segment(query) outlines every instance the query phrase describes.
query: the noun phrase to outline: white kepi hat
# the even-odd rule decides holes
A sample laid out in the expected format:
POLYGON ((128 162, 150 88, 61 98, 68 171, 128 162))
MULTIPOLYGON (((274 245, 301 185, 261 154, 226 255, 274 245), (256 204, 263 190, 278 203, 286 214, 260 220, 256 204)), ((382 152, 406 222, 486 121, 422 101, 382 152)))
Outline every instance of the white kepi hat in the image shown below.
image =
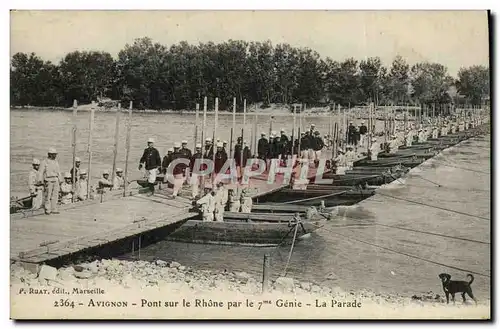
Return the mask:
POLYGON ((57 152, 55 148, 51 147, 50 149, 49 147, 48 154, 57 154, 57 152))
POLYGON ((35 165, 40 165, 40 160, 35 158, 32 160, 32 164, 35 165))
POLYGON ((174 148, 180 148, 181 146, 182 145, 178 142, 175 142, 174 144, 174 148))
POLYGON ((154 143, 155 142, 153 138, 148 138, 147 143, 154 143))

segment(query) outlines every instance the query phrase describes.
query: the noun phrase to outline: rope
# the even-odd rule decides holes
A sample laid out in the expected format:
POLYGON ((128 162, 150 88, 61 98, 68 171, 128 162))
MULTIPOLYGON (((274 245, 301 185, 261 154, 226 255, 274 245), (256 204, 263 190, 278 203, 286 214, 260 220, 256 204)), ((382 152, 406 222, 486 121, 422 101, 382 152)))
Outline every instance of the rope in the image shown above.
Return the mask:
POLYGON ((283 277, 286 276, 288 266, 291 259, 292 254, 296 237, 299 225, 300 222, 298 220, 295 225, 294 237, 293 238, 291 247, 289 253, 287 262, 283 271, 283 277))
POLYGON ((412 177, 416 177, 422 179, 422 180, 427 181, 431 183, 436 185, 438 187, 442 187, 442 185, 435 182, 431 180, 425 178, 421 176, 416 175, 412 177))
POLYGON ((324 198, 338 195, 346 193, 348 191, 341 191, 343 192, 338 192, 330 194, 322 195, 314 197, 304 199, 294 200, 286 202, 282 202, 282 204, 290 204, 307 201, 324 198))
POLYGON ((460 169, 467 171, 484 174, 490 175, 492 173, 483 171, 471 169, 458 166, 452 165, 440 160, 435 159, 435 161, 440 163, 445 166, 460 169))
POLYGON ((398 197, 393 196, 381 193, 377 191, 377 194, 387 197, 408 202, 425 206, 442 210, 467 216, 490 221, 490 218, 485 217, 467 213, 454 210, 442 207, 431 205, 425 203, 398 197))
POLYGON ((392 249, 387 247, 382 246, 365 241, 357 239, 347 235, 341 234, 332 230, 327 230, 326 228, 324 229, 328 231, 331 233, 350 239, 369 245, 385 250, 398 254, 399 254, 412 258, 431 263, 437 265, 473 274, 480 276, 486 277, 490 278, 490 275, 468 270, 453 266, 438 262, 427 259, 417 256, 398 251, 392 249))

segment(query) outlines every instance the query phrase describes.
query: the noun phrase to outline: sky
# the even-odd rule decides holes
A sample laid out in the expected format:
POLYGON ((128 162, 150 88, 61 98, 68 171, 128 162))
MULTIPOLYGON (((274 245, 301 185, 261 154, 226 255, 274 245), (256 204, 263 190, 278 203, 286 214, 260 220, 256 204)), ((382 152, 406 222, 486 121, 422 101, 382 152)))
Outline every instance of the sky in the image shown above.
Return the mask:
POLYGON ((106 51, 116 58, 118 53, 127 43, 132 44, 135 38, 150 37, 154 41, 168 46, 184 40, 193 43, 213 41, 220 42, 230 39, 253 41, 269 40, 274 44, 285 42, 298 47, 308 47, 316 51, 324 58, 329 57, 336 61, 352 57, 359 60, 378 55, 388 67, 396 55, 401 55, 411 64, 424 61, 440 63, 448 67, 449 74, 456 77, 459 68, 474 65, 489 65, 488 23, 486 11, 90 11, 11 11, 10 55, 20 52, 34 52, 45 60, 57 63, 69 52, 77 50, 91 50, 106 51))

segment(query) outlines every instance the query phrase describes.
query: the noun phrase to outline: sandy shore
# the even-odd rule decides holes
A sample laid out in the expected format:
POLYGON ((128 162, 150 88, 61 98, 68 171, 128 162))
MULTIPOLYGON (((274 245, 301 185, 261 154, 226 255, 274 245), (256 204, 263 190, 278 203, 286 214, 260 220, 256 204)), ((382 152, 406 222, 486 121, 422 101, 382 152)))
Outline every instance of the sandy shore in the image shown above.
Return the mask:
POLYGON ((340 319, 397 318, 427 319, 434 318, 458 318, 481 319, 491 318, 489 301, 483 301, 477 306, 461 303, 446 305, 442 292, 416 296, 409 296, 376 294, 367 290, 345 291, 338 287, 330 288, 282 276, 271 282, 269 292, 262 294, 261 278, 256 278, 244 272, 217 272, 205 270, 195 271, 176 262, 169 263, 158 260, 154 262, 138 261, 102 260, 57 269, 47 266, 40 267, 38 273, 33 273, 16 264, 11 265, 11 317, 16 318, 166 318, 308 318, 340 319))

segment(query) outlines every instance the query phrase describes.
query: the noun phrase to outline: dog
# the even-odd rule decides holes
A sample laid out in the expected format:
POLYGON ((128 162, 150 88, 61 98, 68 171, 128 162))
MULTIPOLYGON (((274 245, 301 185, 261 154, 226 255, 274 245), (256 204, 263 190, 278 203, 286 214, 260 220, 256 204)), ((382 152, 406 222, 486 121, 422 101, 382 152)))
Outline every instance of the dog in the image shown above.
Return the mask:
POLYGON ((474 276, 471 274, 467 274, 467 277, 471 277, 469 282, 465 281, 459 281, 451 280, 451 275, 444 273, 440 273, 439 277, 442 283, 444 292, 446 296, 447 304, 449 304, 449 297, 450 293, 454 304, 455 302, 455 294, 461 292, 464 304, 466 300, 465 295, 467 293, 475 302, 477 306, 477 299, 473 295, 471 287, 471 284, 474 280, 474 276))

